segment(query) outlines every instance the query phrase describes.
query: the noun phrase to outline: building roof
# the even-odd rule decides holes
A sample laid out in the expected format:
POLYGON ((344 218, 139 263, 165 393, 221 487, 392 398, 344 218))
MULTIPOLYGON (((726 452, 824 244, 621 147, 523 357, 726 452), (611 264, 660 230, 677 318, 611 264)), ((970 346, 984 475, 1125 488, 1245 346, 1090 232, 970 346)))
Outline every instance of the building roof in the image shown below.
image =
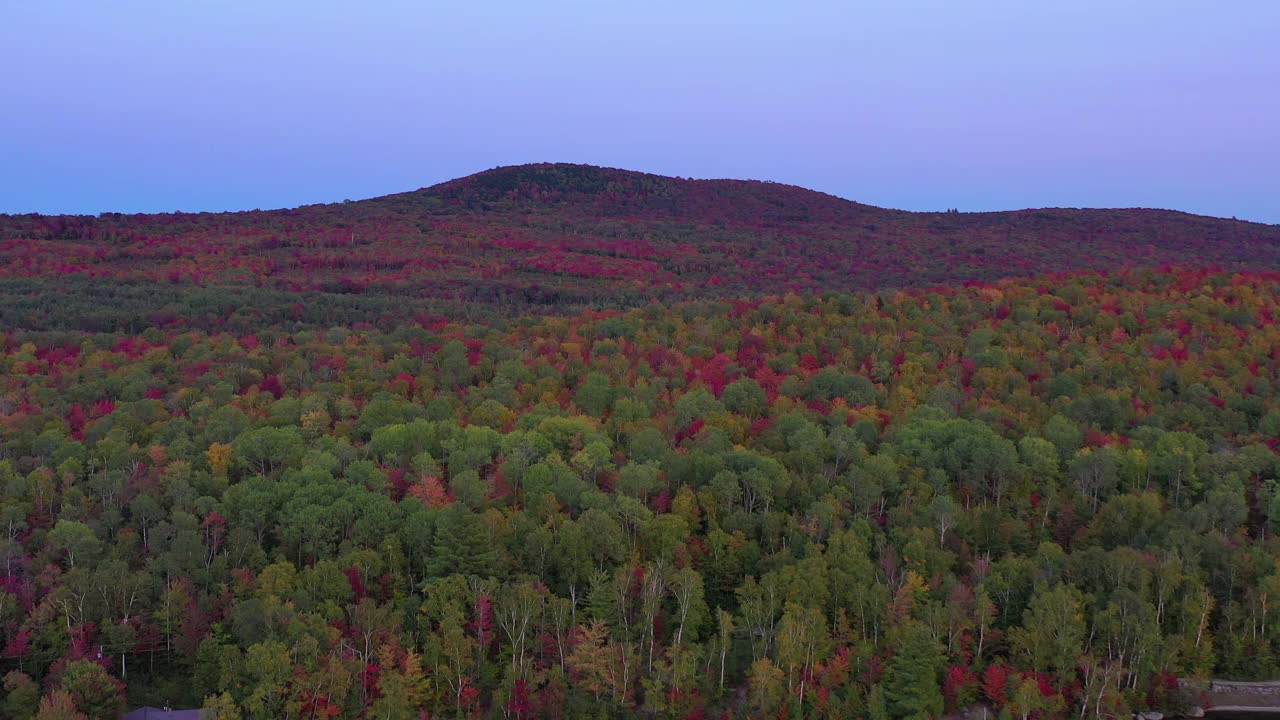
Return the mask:
POLYGON ((124 720, 203 720, 204 714, 202 710, 198 709, 172 710, 146 706, 136 709, 125 715, 124 720))

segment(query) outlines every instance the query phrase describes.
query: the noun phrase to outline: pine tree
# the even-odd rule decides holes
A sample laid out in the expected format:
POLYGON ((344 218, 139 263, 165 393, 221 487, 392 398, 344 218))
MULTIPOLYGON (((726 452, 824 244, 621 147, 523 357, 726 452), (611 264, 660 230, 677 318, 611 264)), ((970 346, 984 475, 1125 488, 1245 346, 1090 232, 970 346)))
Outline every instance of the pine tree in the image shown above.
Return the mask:
POLYGON ((890 717, 896 720, 928 720, 939 717, 943 710, 943 699, 938 680, 938 673, 942 660, 941 649, 926 627, 916 622, 910 622, 904 629, 897 653, 888 665, 884 682, 885 703, 890 717))
POLYGON ((881 684, 876 684, 872 688, 869 694, 867 704, 867 714, 868 720, 889 720, 889 717, 883 689, 881 684))
POLYGON ((438 522, 432 557, 427 566, 430 575, 438 577, 455 574, 488 576, 497 560, 497 552, 489 540, 483 518, 470 512, 455 504, 444 509, 438 522))

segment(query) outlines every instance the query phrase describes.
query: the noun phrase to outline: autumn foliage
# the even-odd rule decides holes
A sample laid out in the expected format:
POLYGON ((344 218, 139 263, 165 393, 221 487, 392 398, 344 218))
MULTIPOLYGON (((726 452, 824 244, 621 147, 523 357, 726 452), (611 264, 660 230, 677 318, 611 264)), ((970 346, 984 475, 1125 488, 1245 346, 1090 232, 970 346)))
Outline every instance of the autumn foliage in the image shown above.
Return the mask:
POLYGON ((1185 703, 1177 678, 1261 678, 1280 672, 1280 540, 1280 301, 1273 228, 1134 211, 1035 211, 987 216, 899 214, 767 183, 682 181, 597 169, 535 165, 362 203, 232 215, 3 218, 0 287, 13 295, 0 345, 0 620, 6 717, 107 717, 134 705, 203 706, 220 718, 931 717, 980 705, 1018 717, 1110 717, 1185 703), (1067 267, 1059 254, 1083 241, 1098 252, 1067 267), (69 272, 65 307, 51 301, 50 277, 69 272), (1129 266, 1195 260, 1200 269, 1129 266))

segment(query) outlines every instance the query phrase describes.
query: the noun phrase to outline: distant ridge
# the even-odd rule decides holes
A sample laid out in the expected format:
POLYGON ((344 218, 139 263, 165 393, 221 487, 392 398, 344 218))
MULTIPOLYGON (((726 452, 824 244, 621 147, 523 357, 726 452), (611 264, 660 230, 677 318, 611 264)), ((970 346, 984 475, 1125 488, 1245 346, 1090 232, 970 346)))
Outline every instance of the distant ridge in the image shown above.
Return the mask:
MULTIPOLYGON (((470 207, 520 204, 537 205, 589 204, 612 212, 624 208, 676 213, 716 201, 746 204, 746 208, 734 214, 752 218, 787 208, 792 216, 808 210, 810 218, 834 222, 858 220, 869 214, 954 215, 945 211, 910 211, 873 206, 796 185, 761 180, 681 178, 630 170, 571 163, 536 163, 493 168, 410 192, 372 198, 366 202, 390 202, 410 200, 415 197, 433 197, 470 207)), ((1280 227, 1249 221, 1194 214, 1177 210, 1148 208, 1067 208, 1047 207, 959 213, 970 216, 996 216, 1047 211, 1151 213, 1243 223, 1265 227, 1280 227)))
POLYGON ((791 292, 841 292, 934 286, 1061 272, 1168 266, 1269 270, 1280 269, 1280 226, 1200 216, 1171 210, 1053 208, 974 213, 901 211, 871 206, 791 185, 747 180, 691 180, 595 166, 547 163, 496 168, 417 190, 358 201, 267 211, 82 216, 0 215, 0 320, 20 329, 115 329, 149 323, 219 327, 265 314, 293 322, 362 321, 377 324, 407 317, 469 317, 612 307, 703 298, 749 298, 791 292), (58 303, 45 302, 54 291, 62 294, 58 303))
POLYGON ((0 214, 0 218, 162 218, 176 216, 228 216, 269 213, 302 213, 342 208, 349 212, 369 205, 408 208, 432 199, 470 210, 505 210, 541 206, 589 205, 609 214, 630 210, 673 214, 707 206, 709 202, 737 203, 746 206, 731 213, 750 219, 772 211, 799 217, 809 210, 808 220, 851 221, 871 214, 989 218, 1051 212, 1063 217, 1077 214, 1106 213, 1191 218, 1275 229, 1280 237, 1280 225, 1158 208, 1089 208, 1049 207, 960 212, 903 210, 870 205, 800 186, 766 180, 687 178, 584 164, 545 162, 496 167, 414 190, 363 199, 271 209, 143 213, 103 213, 92 215, 26 213, 0 214))
POLYGON ((416 198, 436 198, 452 206, 475 210, 504 210, 535 207, 575 206, 588 207, 604 215, 638 214, 648 216, 670 216, 718 210, 723 219, 781 221, 851 222, 880 209, 800 187, 773 182, 726 179, 699 180, 678 178, 613 168, 559 163, 545 163, 495 168, 411 192, 373 199, 369 202, 411 202, 416 198))

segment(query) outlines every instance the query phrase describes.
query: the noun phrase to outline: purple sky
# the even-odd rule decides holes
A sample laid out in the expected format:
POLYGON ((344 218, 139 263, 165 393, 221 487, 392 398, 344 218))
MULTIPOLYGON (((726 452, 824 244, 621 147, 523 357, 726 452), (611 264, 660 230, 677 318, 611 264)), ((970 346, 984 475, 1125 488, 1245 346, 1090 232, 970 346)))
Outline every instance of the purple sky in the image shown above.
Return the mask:
POLYGON ((1154 206, 1280 223, 1280 2, 1270 0, 923 1, 587 0, 374 2, 223 0, 217 2, 43 0, 2 3, 0 18, 0 212, 73 212, 249 209, 355 199, 421 187, 495 166, 538 161, 584 162, 682 176, 772 179, 894 208, 980 210, 1043 206, 1154 206))

